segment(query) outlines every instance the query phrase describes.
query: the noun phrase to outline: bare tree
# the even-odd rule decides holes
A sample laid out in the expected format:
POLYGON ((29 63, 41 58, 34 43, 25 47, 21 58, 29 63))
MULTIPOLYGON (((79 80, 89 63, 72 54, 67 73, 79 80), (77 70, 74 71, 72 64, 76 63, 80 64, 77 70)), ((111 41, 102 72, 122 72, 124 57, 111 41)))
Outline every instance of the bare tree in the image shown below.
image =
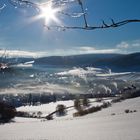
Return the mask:
MULTIPOLYGON (((44 28, 45 26, 48 30, 51 29, 60 29, 64 31, 67 29, 72 29, 89 30, 101 29, 114 28, 119 27, 125 25, 129 23, 140 23, 140 19, 130 19, 119 21, 115 21, 114 19, 110 19, 110 21, 111 22, 107 23, 103 20, 100 25, 95 26, 93 25, 89 25, 88 23, 87 16, 86 18, 87 13, 82 0, 48 0, 47 2, 43 3, 36 3, 29 0, 8 0, 10 4, 11 4, 15 7, 30 7, 35 9, 39 12, 40 12, 40 8, 50 3, 54 6, 53 7, 61 8, 57 11, 58 14, 67 16, 73 18, 79 18, 79 17, 83 18, 83 26, 73 26, 57 25, 57 24, 52 26, 44 24, 44 28), (76 13, 75 12, 69 13, 63 10, 64 9, 59 7, 64 7, 62 6, 70 4, 73 3, 79 5, 79 6, 81 10, 80 12, 76 13)), ((5 3, 4 5, 0 7, 0 10, 2 10, 6 7, 5 3)))

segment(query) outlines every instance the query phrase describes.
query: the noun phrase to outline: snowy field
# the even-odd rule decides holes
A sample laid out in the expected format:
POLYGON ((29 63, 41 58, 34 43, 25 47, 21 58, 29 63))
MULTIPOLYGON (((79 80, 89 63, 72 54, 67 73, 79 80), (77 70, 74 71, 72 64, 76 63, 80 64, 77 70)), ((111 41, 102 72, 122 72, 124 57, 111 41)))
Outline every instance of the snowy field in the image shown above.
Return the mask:
MULTIPOLYGON (((37 106, 24 106, 17 108, 17 111, 21 111, 30 113, 31 114, 35 113, 36 114, 38 113, 36 112, 40 112, 38 111, 42 112, 41 118, 42 117, 44 117, 56 110, 57 105, 62 104, 66 106, 67 107, 69 107, 74 105, 74 101, 72 100, 68 100, 70 101, 62 101, 52 102, 48 104, 44 104, 37 106)), ((75 108, 74 110, 74 107, 70 108, 68 108, 66 114, 66 115, 60 117, 55 114, 53 116, 54 119, 69 119, 73 118, 73 113, 77 112, 75 108)), ((90 107, 94 106, 101 105, 104 103, 102 102, 96 102, 96 100, 94 99, 90 99, 90 107)), ((108 99, 104 100, 107 102, 108 100, 110 103, 111 99, 106 100, 108 99)), ((89 107, 85 108, 86 109, 89 107)))
MULTIPOLYGON (((86 115, 87 116, 73 118, 68 115, 70 117, 66 118, 62 117, 63 118, 57 119, 57 118, 51 121, 42 121, 38 119, 19 118, 15 118, 15 123, 11 123, 2 125, 0 125, 0 140, 140 140, 140 96, 139 98, 131 99, 126 100, 122 102, 114 104, 110 107, 98 112, 86 115), (132 110, 136 110, 136 112, 131 113, 127 113, 123 112, 127 109, 132 110)), ((32 106, 30 111, 38 111, 43 111, 44 109, 42 110, 38 107, 38 109, 33 107, 32 106)), ((22 108, 18 108, 18 110, 29 110, 29 107, 20 107, 22 108)), ((46 106, 46 111, 54 105, 50 104, 47 110, 47 106, 48 105, 43 105, 45 109, 45 107, 46 106)), ((69 101, 69 105, 71 105, 71 101, 69 101)))

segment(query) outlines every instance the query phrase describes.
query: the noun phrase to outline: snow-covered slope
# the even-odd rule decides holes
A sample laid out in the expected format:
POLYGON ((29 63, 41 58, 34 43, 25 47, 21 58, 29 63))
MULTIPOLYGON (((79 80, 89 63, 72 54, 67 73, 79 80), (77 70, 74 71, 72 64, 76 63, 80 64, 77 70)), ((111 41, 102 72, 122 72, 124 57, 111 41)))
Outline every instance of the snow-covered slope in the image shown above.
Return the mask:
POLYGON ((140 103, 140 98, 136 98, 134 99, 129 99, 119 103, 113 104, 113 106, 103 110, 96 113, 90 114, 83 117, 72 118, 66 119, 62 119, 49 121, 45 121, 45 122, 34 119, 25 119, 19 120, 22 118, 16 118, 17 123, 11 123, 3 125, 0 125, 0 140, 139 140, 140 138, 140 107, 139 109, 140 103), (134 110, 138 112, 128 113, 123 112, 127 109, 134 110), (112 115, 110 114, 115 114, 116 115, 112 115))
MULTIPOLYGON (((57 105, 62 104, 66 106, 67 107, 73 106, 74 105, 74 101, 72 100, 68 100, 70 101, 62 101, 52 102, 48 104, 44 104, 37 106, 22 106, 18 108, 17 107, 17 111, 21 111, 30 113, 31 114, 35 113, 36 115, 37 113, 37 112, 41 111, 42 113, 42 115, 40 116, 44 117, 56 110, 57 105)), ((73 113, 77 112, 74 108, 74 107, 67 109, 67 112, 65 116, 62 116, 60 117, 55 114, 53 116, 54 119, 68 119, 73 118, 73 113)), ((102 102, 95 102, 95 99, 90 99, 90 107, 100 105, 104 103, 102 102)), ((107 101, 111 101, 111 99, 107 99, 109 100, 105 100, 107 101)))

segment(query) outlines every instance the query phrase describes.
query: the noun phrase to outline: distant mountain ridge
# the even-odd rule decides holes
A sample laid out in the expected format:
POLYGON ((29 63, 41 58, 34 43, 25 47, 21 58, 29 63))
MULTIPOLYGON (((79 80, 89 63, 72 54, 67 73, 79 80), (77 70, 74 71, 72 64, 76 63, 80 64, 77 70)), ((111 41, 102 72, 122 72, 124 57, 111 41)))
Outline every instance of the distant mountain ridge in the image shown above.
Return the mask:
POLYGON ((9 63, 14 62, 20 63, 35 60, 34 66, 35 65, 41 65, 50 66, 67 67, 88 67, 88 66, 104 68, 110 68, 114 71, 135 71, 140 72, 140 53, 134 53, 130 54, 86 54, 80 55, 62 56, 53 56, 37 58, 36 59, 32 58, 17 58, 19 59, 11 58, 7 59, 8 64, 9 63))
POLYGON ((62 66, 77 66, 82 67, 89 66, 105 68, 106 67, 113 69, 111 70, 120 71, 140 71, 140 53, 134 53, 132 54, 85 54, 81 55, 63 56, 57 56, 45 57, 39 58, 35 60, 35 64, 49 65, 62 66))

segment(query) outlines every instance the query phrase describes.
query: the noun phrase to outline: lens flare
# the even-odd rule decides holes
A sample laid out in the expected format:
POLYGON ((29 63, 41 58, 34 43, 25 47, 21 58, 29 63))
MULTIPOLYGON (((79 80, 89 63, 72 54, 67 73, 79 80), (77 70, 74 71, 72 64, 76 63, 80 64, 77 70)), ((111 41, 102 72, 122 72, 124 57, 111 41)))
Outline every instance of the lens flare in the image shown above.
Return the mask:
POLYGON ((57 17, 56 18, 57 13, 61 10, 58 8, 54 8, 52 5, 52 3, 48 3, 47 5, 44 5, 40 7, 41 12, 40 17, 45 19, 45 23, 46 25, 50 24, 50 22, 60 23, 59 22, 59 21, 57 17))

